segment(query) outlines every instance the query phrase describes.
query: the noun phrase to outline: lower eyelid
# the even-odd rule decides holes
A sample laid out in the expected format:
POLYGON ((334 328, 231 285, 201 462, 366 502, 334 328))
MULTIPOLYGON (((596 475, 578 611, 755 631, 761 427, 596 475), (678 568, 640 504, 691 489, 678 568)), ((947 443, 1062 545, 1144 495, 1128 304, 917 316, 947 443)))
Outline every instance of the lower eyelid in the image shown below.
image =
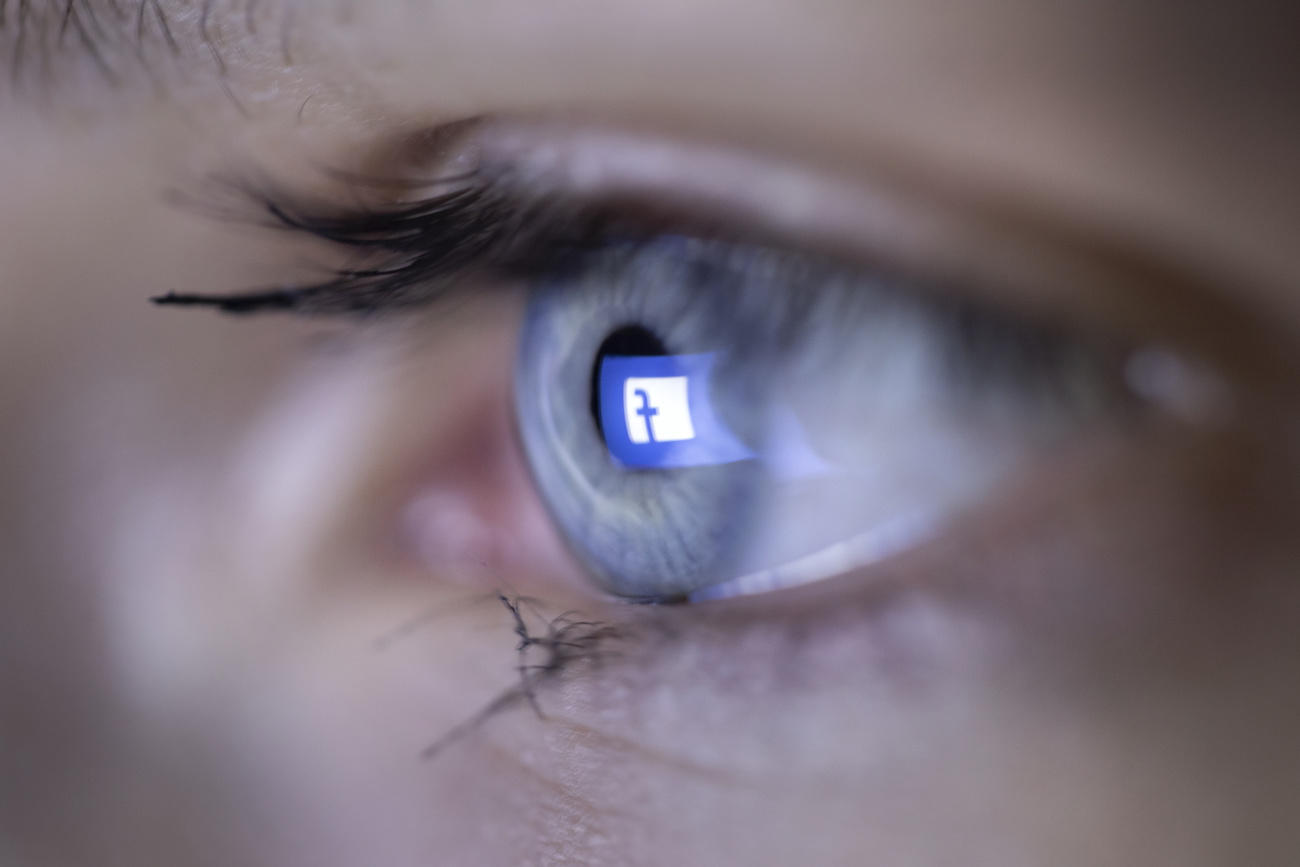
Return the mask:
MULTIPOLYGON (((703 796, 743 808, 748 792, 815 805, 822 796, 859 803, 912 794, 912 781, 969 779, 980 793, 1033 791, 1037 768, 1007 777, 1022 759, 1026 731, 1049 727, 1049 744, 1067 747, 1095 725, 1110 748, 1117 730, 1104 723, 1148 710, 1152 683, 1179 696, 1238 663, 1220 658, 1225 636, 1249 640, 1218 621, 1232 619, 1238 607, 1232 547, 1225 545, 1223 518, 1256 498, 1206 483, 1234 443, 1201 431, 1178 428, 1111 440, 930 545, 865 571, 791 591, 690 607, 624 609, 613 615, 622 637, 604 658, 587 660, 548 682, 538 695, 546 720, 530 717, 486 735, 520 755, 540 757, 540 767, 566 771, 581 797, 611 814, 658 799, 678 804, 703 796)), ((1247 474, 1228 473, 1229 488, 1247 474)))
POLYGON ((1152 557, 1186 565, 1166 572, 1176 585, 1215 570, 1223 552, 1207 559, 1199 551, 1222 543, 1212 534, 1194 543, 1185 535, 1187 526, 1215 527, 1214 514, 1229 509, 1204 483, 1223 472, 1217 461, 1239 448, 1231 435, 1166 426, 1136 438, 1122 432, 1082 449, 1069 460, 1045 464, 991 503, 968 513, 928 541, 908 551, 821 582, 775 592, 686 607, 634 609, 629 622, 658 654, 746 653, 755 655, 758 669, 802 672, 801 653, 826 654, 826 646, 859 641, 870 651, 854 658, 879 661, 885 678, 929 664, 940 658, 979 666, 1009 651, 1017 633, 1072 620, 1071 630, 1107 629, 1153 616, 1152 600, 1187 588, 1151 585, 1147 571, 1152 557), (1149 559, 1128 556, 1144 550, 1149 559))

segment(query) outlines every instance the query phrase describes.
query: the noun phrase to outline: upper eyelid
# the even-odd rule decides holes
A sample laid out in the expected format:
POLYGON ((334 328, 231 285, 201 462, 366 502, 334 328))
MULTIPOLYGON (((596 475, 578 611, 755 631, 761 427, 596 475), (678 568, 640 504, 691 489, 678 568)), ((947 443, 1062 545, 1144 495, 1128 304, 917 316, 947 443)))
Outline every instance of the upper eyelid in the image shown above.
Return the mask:
POLYGON ((1290 335, 1274 333, 1276 322, 1223 291, 1228 279, 1216 280, 1175 259, 1102 227, 1058 215, 1018 209, 1012 202, 940 184, 925 173, 881 156, 868 169, 833 170, 741 148, 561 123, 504 122, 499 133, 490 127, 480 147, 486 165, 499 160, 540 196, 545 190, 653 204, 668 214, 685 214, 698 226, 726 220, 746 237, 821 252, 871 268, 882 268, 919 285, 1078 326, 1083 325, 1139 343, 1167 344, 1201 357, 1246 381, 1270 378, 1282 366, 1278 353, 1288 353, 1290 335))
POLYGON ((898 172, 878 172, 869 180, 854 172, 837 172, 727 146, 559 121, 472 120, 438 126, 422 134, 383 142, 363 165, 401 166, 381 174, 367 169, 343 177, 353 201, 360 180, 373 204, 341 209, 328 198, 306 201, 292 194, 264 194, 264 204, 286 202, 308 222, 332 221, 343 225, 440 202, 448 187, 427 187, 428 179, 458 177, 516 213, 627 209, 678 231, 696 231, 823 253, 868 268, 882 268, 937 291, 961 294, 1077 325, 1080 321, 1133 342, 1169 345, 1197 355, 1244 382, 1269 379, 1280 368, 1277 354, 1290 344, 1264 319, 1226 297, 1213 282, 1183 266, 1118 238, 1038 215, 1028 216, 994 202, 939 189, 898 172))

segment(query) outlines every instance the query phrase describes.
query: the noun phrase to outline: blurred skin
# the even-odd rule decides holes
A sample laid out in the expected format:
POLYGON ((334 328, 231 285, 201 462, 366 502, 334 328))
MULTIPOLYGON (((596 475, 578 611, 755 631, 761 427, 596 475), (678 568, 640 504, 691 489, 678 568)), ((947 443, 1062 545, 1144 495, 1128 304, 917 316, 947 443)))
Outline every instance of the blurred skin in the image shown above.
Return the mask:
MULTIPOLYGON (((847 2, 792 0, 378 2, 278 8, 213 9, 225 78, 183 4, 167 4, 180 46, 110 84, 68 45, 0 98, 0 731, 0 864, 1079 864, 1291 864, 1300 846, 1299 424, 1300 136, 1293 23, 1266 7, 1196 11, 1164 2, 847 2), (529 483, 511 431, 510 370, 521 292, 509 286, 422 314, 358 326, 277 318, 242 320, 149 307, 148 297, 173 289, 224 291, 311 277, 328 252, 306 240, 177 205, 213 174, 246 168, 325 196, 324 166, 375 169, 404 133, 481 114, 551 117, 777 155, 791 164, 864 180, 901 173, 931 188, 1117 238, 1212 285, 1215 303, 1173 290, 1128 299, 1122 333, 1215 333, 1229 412, 1115 435, 1013 485, 950 532, 895 560, 798 590, 696 607, 632 608, 600 596, 569 561, 529 483), (551 616, 572 607, 619 629, 606 657, 571 667, 539 689, 544 720, 518 703, 422 761, 421 751, 516 683, 513 625, 494 590, 527 593, 551 616)), ((1045 307, 1078 303, 1045 288, 1045 307)))

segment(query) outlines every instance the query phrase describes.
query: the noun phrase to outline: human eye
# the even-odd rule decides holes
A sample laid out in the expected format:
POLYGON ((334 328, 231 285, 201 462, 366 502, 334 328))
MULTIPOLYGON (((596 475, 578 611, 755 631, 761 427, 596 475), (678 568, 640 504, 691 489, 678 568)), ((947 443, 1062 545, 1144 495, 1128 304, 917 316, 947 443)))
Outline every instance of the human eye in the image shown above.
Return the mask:
POLYGON ((1146 333, 1120 315, 1128 286, 1122 281, 1083 292, 1026 305, 1010 287, 1045 278, 1064 284, 1092 276, 1068 259, 1026 275, 995 234, 975 255, 955 259, 952 247, 972 246, 969 237, 906 203, 906 194, 853 193, 777 161, 596 131, 586 135, 551 125, 479 121, 457 129, 440 177, 407 188, 407 199, 349 209, 266 196, 259 201, 277 222, 351 252, 334 279, 311 285, 217 296, 169 295, 162 303, 210 305, 234 313, 279 310, 365 318, 447 304, 465 284, 511 286, 522 308, 512 368, 513 429, 546 512, 593 590, 612 599, 642 602, 703 602, 785 590, 863 569, 942 536, 947 528, 1030 479, 1080 459, 1101 441, 1136 437, 1169 410, 1204 421, 1221 396, 1218 379, 1193 360, 1214 350, 1188 337, 1146 333), (1153 383, 1153 366, 1168 375, 1153 383))
POLYGON ((543 281, 532 293, 521 341, 516 386, 520 434, 541 492, 571 546, 607 589, 620 596, 653 601, 720 598, 786 588, 851 571, 918 543, 962 505, 973 503, 1027 462, 1060 456, 1074 434, 1126 414, 1121 357, 1057 329, 1032 327, 947 298, 927 297, 915 287, 876 272, 835 267, 794 253, 661 236, 642 244, 601 249, 573 272, 543 281))

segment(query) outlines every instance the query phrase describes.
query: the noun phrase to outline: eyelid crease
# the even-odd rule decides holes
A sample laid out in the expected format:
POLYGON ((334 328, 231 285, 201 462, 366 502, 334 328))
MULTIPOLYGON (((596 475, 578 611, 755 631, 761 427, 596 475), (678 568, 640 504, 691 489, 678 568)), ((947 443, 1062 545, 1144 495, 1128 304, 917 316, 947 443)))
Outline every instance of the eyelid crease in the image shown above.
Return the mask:
POLYGON ((792 162, 726 147, 561 123, 483 119, 449 123, 383 148, 388 164, 440 161, 460 167, 439 180, 390 178, 334 177, 380 203, 349 207, 246 186, 245 191, 276 225, 323 239, 361 260, 324 282, 220 295, 170 293, 154 300, 161 304, 210 306, 233 314, 281 310, 310 314, 365 314, 426 304, 450 292, 454 278, 471 271, 522 277, 559 248, 580 248, 621 225, 632 238, 658 232, 692 234, 821 254, 859 269, 877 269, 937 293, 970 297, 1047 320, 1115 335, 1135 344, 1158 343, 1200 357, 1244 384, 1265 385, 1286 369, 1291 344, 1272 321, 1234 302, 1202 275, 1119 238, 963 198, 913 179, 886 176, 874 182, 804 168, 792 162))

